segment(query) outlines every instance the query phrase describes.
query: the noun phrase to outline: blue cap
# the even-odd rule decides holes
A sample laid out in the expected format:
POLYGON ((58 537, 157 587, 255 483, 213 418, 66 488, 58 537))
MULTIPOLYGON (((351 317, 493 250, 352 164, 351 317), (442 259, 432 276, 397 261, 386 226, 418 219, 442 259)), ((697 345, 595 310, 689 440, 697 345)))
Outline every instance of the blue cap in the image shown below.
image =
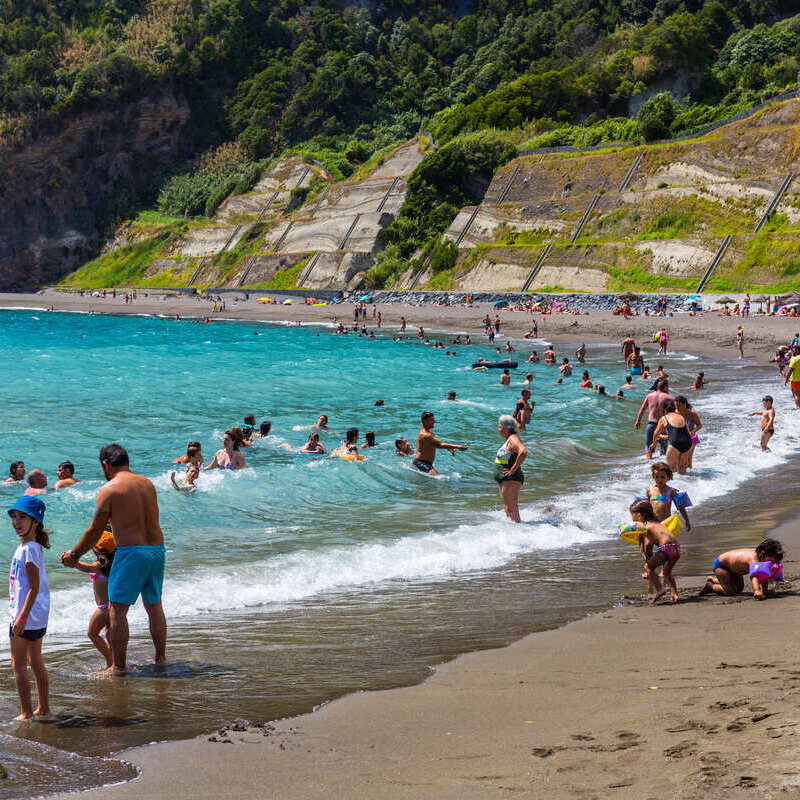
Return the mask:
POLYGON ((12 507, 8 511, 9 515, 15 510, 23 512, 34 519, 41 524, 43 524, 46 507, 43 501, 34 496, 22 496, 17 499, 12 507))

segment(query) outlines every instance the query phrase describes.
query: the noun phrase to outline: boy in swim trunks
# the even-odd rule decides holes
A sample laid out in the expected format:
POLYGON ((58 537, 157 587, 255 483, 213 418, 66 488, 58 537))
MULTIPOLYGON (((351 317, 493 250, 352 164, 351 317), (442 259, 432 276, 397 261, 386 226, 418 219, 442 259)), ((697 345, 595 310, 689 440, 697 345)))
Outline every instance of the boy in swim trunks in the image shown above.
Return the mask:
POLYGON ((747 417, 757 416, 761 416, 761 438, 760 440, 762 451, 769 451, 768 443, 775 432, 774 427, 775 413, 772 396, 766 395, 761 400, 765 411, 758 411, 750 412, 747 417))
MULTIPOLYGON (((724 552, 715 559, 713 566, 714 574, 707 577, 707 582, 699 593, 700 596, 712 593, 727 596, 733 596, 742 592, 744 588, 744 576, 751 574, 751 564, 770 562, 776 566, 781 564, 783 557, 783 548, 779 541, 772 539, 765 539, 755 548, 745 548, 724 552)), ((769 581, 754 575, 750 578, 755 599, 762 600, 766 598, 769 581)))

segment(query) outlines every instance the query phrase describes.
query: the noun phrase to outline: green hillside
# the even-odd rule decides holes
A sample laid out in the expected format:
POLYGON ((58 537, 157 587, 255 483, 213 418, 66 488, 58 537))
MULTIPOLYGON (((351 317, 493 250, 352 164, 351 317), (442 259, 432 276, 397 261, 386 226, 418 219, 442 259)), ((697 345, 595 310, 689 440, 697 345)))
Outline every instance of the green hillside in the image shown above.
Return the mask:
POLYGON ((230 192, 247 192, 273 158, 292 151, 320 161, 334 178, 347 178, 376 152, 429 129, 440 144, 453 147, 427 167, 409 196, 409 204, 387 235, 389 247, 369 279, 375 287, 395 278, 411 254, 421 249, 445 270, 452 266, 453 254, 435 243, 462 204, 478 201, 485 186, 485 169, 510 158, 517 147, 633 142, 672 136, 730 116, 796 83, 800 60, 800 4, 786 0, 622 0, 478 0, 465 4, 399 0, 355 6, 326 1, 307 4, 281 0, 0 0, 0 147, 13 147, 58 131, 65 117, 146 97, 168 86, 189 102, 192 161, 175 165, 171 175, 153 174, 145 193, 104 196, 98 225, 151 204, 167 215, 211 215, 230 192), (441 193, 441 178, 461 189, 441 193))

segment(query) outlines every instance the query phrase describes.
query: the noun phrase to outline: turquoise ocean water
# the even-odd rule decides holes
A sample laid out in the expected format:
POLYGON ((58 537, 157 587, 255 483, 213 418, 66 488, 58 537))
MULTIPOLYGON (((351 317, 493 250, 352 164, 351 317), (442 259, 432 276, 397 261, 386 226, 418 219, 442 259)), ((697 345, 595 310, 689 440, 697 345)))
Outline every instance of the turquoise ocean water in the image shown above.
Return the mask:
MULTIPOLYGON (((115 762, 96 760, 131 744, 194 735, 236 717, 258 722, 304 711, 345 692, 415 682, 437 663, 459 652, 507 643, 522 634, 566 621, 641 592, 636 551, 617 542, 616 528, 633 496, 648 486, 642 435, 631 428, 645 385, 621 402, 578 389, 579 372, 558 387, 555 369, 533 364, 536 411, 525 439, 530 449, 522 500, 523 525, 505 522, 492 475, 497 416, 512 411, 525 370, 515 370, 511 390, 499 387, 499 372, 474 372, 471 361, 495 354, 488 346, 458 347, 454 356, 412 341, 333 336, 328 328, 217 322, 210 325, 151 318, 8 311, 0 313, 3 399, 0 464, 4 472, 13 459, 44 470, 53 483, 58 462, 72 459, 82 484, 44 497, 54 545, 46 556, 52 593, 51 623, 44 647, 59 724, 0 728, 0 757, 13 775, 0 796, 25 796, 32 784, 43 791, 129 777, 115 762), (74 544, 89 521, 102 477, 96 452, 113 440, 129 449, 133 468, 155 481, 169 554, 164 600, 170 626, 168 654, 173 664, 162 676, 145 667, 151 655, 142 609, 132 609, 131 661, 140 668, 131 679, 100 680, 100 660, 84 633, 94 603, 86 575, 60 567, 57 555, 74 544), (170 488, 171 461, 195 438, 209 461, 224 430, 250 413, 273 422, 273 435, 245 450, 247 471, 202 473, 196 495, 184 496, 170 488), (277 446, 284 441, 300 447, 320 412, 328 414, 332 429, 374 430, 379 444, 361 464, 292 455, 277 446), (419 474, 393 452, 396 436, 416 437, 421 411, 434 410, 440 438, 470 445, 466 453, 438 455, 439 479, 419 474), (66 776, 60 765, 77 761, 88 767, 66 776), (443 399, 456 390, 457 403, 443 399)), ((706 426, 692 475, 672 482, 694 498, 698 530, 687 544, 678 572, 697 572, 730 540, 729 516, 753 507, 752 486, 775 498, 747 516, 782 507, 781 490, 797 488, 794 476, 775 486, 774 474, 791 475, 800 437, 782 418, 792 413, 772 371, 730 361, 713 362, 684 352, 663 360, 678 387, 689 385, 697 369, 704 368, 712 388, 692 399, 706 426), (777 396, 779 434, 769 455, 756 449, 758 422, 743 418, 768 390, 777 396)), ((587 369, 613 393, 625 379, 616 348, 590 345, 587 369)), ((0 650, 0 718, 11 719, 17 702, 6 650, 0 650)), ((15 543, 10 524, 0 538, 0 561, 9 562, 15 543)), ((10 505, 22 489, 0 484, 0 501, 10 505)), ((328 449, 340 438, 325 434, 328 449)), ((537 344, 523 344, 521 359, 537 344)))

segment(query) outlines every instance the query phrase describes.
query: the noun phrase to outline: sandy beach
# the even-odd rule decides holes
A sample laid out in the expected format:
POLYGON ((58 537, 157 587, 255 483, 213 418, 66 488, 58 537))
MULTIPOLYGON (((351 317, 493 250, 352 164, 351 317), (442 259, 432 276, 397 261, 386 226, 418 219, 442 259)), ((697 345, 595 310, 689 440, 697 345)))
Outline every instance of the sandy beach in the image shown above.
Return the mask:
MULTIPOLYGON (((800 319, 753 316, 745 319, 710 313, 694 316, 682 312, 664 318, 639 316, 626 320, 603 310, 579 314, 534 315, 539 324, 539 338, 558 344, 580 342, 619 342, 630 332, 641 345, 651 342, 653 333, 663 325, 670 331, 671 348, 736 357, 735 337, 737 324, 745 326, 745 355, 765 361, 772 356, 776 347, 789 341, 800 328, 800 319)), ((335 320, 352 323, 352 305, 305 306, 300 298, 294 297, 292 305, 260 305, 253 293, 247 301, 242 298, 234 306, 231 295, 226 296, 227 310, 217 315, 212 314, 210 304, 191 298, 150 291, 147 298, 140 293, 135 302, 127 305, 122 297, 95 298, 48 289, 38 294, 0 293, 0 307, 39 308, 53 307, 60 311, 124 314, 158 314, 247 320, 331 323, 335 320)), ((491 303, 476 303, 471 308, 426 306, 416 307, 397 304, 379 304, 384 328, 399 327, 401 315, 407 320, 407 336, 415 335, 417 325, 432 335, 436 331, 458 331, 471 334, 476 342, 482 331, 481 320, 487 312, 494 313, 491 303)), ((502 333, 515 337, 522 337, 530 329, 531 317, 528 313, 506 311, 501 313, 502 333)), ((280 299, 284 295, 272 292, 270 296, 280 299)), ((370 315, 367 326, 376 327, 370 315)))
MULTIPOLYGON (((735 598, 695 598, 700 578, 682 581, 682 604, 655 608, 638 603, 626 604, 555 630, 533 634, 507 648, 468 654, 442 666, 422 685, 389 691, 351 695, 304 716, 244 730, 222 730, 213 736, 138 748, 122 755, 143 770, 136 782, 84 793, 88 800, 234 800, 262 797, 302 800, 327 797, 459 800, 469 798, 689 798, 800 797, 800 772, 795 735, 800 735, 798 647, 791 634, 800 599, 791 582, 783 584, 775 598, 759 604, 748 593, 735 598)), ((796 517, 774 531, 792 554, 800 543, 796 517)), ((787 575, 797 575, 797 562, 787 561, 787 575)))
MULTIPOLYGON (((141 777, 134 782, 83 793, 87 800, 163 799, 337 798, 466 800, 470 798, 650 798, 773 797, 800 798, 800 768, 795 755, 800 718, 795 702, 800 689, 799 647, 791 635, 800 600, 792 582, 798 579, 799 518, 792 518, 770 534, 782 540, 789 555, 787 577, 776 598, 760 604, 748 593, 736 598, 696 597, 702 578, 680 580, 682 603, 652 609, 637 599, 555 630, 535 633, 503 649, 466 654, 435 669, 428 680, 418 686, 347 696, 306 715, 269 724, 257 719, 190 740, 159 743, 126 751, 119 756, 141 768, 141 777)), ((603 311, 584 315, 537 316, 539 337, 556 343, 617 342, 629 332, 644 343, 662 323, 672 332, 672 348, 735 358, 735 329, 742 322, 746 332, 745 355, 763 363, 800 328, 800 320, 722 318, 717 315, 622 319, 603 311)), ((188 298, 139 297, 135 304, 49 292, 38 295, 0 295, 0 307, 37 308, 103 313, 205 316, 209 305, 188 298)), ((384 327, 396 326, 404 315, 409 328, 469 332, 477 342, 481 319, 491 307, 487 303, 471 308, 380 306, 384 327)), ((334 317, 351 322, 353 306, 262 306, 253 299, 229 307, 215 318, 331 323, 334 317)), ((520 336, 529 329, 530 315, 508 312, 501 315, 504 334, 520 336)))

